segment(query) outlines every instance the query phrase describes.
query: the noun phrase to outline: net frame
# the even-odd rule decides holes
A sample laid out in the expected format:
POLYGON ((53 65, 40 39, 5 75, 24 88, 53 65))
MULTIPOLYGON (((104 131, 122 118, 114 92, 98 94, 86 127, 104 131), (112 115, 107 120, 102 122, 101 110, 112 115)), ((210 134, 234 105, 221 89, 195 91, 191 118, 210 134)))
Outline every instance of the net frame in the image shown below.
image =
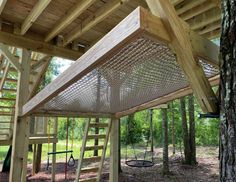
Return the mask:
MULTIPOLYGON (((43 109, 42 107, 43 105, 68 88, 74 83, 79 80, 84 76, 89 73, 95 68, 102 64, 113 56, 121 50, 126 45, 137 39, 137 38, 141 36, 162 44, 165 45, 169 41, 164 32, 158 32, 158 35, 155 30, 150 28, 155 25, 160 27, 160 19, 155 17, 155 21, 149 19, 154 17, 152 16, 147 16, 146 10, 143 11, 140 7, 132 13, 93 47, 78 60, 77 60, 75 65, 68 69, 65 74, 63 74, 56 79, 53 83, 48 85, 45 89, 38 94, 26 104, 23 108, 23 116, 30 113, 46 115, 45 114, 65 115, 70 116, 79 115, 83 114, 88 116, 91 115, 98 115, 101 117, 103 115, 112 115, 117 112, 123 111, 142 104, 155 99, 159 97, 150 98, 142 103, 135 104, 123 110, 105 111, 100 112, 92 110, 88 111, 81 110, 71 111, 67 111, 63 114, 63 110, 43 109), (110 41, 112 44, 105 47, 103 44, 105 43, 109 44, 110 41), (67 78, 64 77, 69 73, 73 74, 67 78), (128 23, 131 23, 131 26, 127 28, 128 23), (96 58, 93 54, 97 51, 96 58), (149 27, 147 26, 149 23, 153 24, 149 27), (112 38, 113 36, 117 37, 118 34, 119 38, 112 38), (83 66, 82 70, 79 66, 83 66), (60 81, 64 81, 61 85, 60 81), (56 88, 52 88, 54 85, 56 88), (41 96, 42 100, 39 100, 41 96), (79 71, 75 70, 79 69, 79 71)), ((116 97, 111 96, 111 108, 113 107, 112 104, 116 102, 116 97)), ((178 89, 181 90, 189 85, 186 85, 178 89)), ((172 93, 171 92, 163 94, 169 94, 172 93)), ((178 90, 172 90, 173 92, 178 90)))

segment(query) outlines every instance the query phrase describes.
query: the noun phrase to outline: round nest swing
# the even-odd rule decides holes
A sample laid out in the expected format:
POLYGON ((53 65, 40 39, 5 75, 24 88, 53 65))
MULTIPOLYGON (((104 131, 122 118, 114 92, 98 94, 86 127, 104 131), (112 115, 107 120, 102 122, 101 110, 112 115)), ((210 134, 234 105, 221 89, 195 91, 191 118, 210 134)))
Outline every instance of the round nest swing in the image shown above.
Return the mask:
POLYGON ((150 167, 154 166, 154 162, 153 161, 145 160, 128 160, 124 162, 126 163, 125 164, 131 167, 150 167))

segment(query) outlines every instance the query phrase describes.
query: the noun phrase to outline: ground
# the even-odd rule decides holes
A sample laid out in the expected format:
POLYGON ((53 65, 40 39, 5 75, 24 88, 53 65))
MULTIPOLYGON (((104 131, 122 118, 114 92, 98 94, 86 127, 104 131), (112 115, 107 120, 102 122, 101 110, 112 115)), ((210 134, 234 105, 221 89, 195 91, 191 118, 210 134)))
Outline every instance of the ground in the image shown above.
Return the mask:
MULTIPOLYGON (((171 148, 170 151, 170 155, 169 159, 171 173, 168 175, 162 176, 161 172, 162 168, 162 163, 161 159, 162 155, 161 149, 155 149, 155 166, 148 168, 132 168, 125 165, 125 161, 122 159, 122 171, 123 171, 120 175, 120 182, 147 182, 145 181, 154 182, 161 182, 159 181, 168 182, 211 182, 218 181, 219 174, 218 165, 219 165, 218 158, 218 151, 217 147, 197 147, 197 157, 198 165, 193 167, 182 164, 182 158, 180 152, 175 155, 171 155, 171 148)), ((32 165, 28 165, 28 182, 46 182, 50 181, 51 172, 46 170, 46 162, 42 166, 42 171, 34 176, 30 176, 32 165)), ((65 180, 64 169, 65 163, 61 162, 57 164, 56 181, 60 182, 69 181, 73 181, 75 177, 75 167, 69 168, 67 176, 67 180, 65 180)), ((104 166, 104 173, 101 181, 104 182, 108 181, 109 175, 108 173, 109 169, 109 162, 107 159, 104 166)), ((8 174, 4 173, 0 173, 0 182, 8 182, 8 174)), ((89 174, 89 176, 93 176, 95 174, 89 174)))

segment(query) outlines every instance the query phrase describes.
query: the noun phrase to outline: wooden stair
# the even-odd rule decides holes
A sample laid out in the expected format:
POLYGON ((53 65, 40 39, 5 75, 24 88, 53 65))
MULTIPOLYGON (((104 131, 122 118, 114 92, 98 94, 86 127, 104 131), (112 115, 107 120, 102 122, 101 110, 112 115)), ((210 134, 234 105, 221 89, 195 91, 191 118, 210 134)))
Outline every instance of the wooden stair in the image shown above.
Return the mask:
POLYGON ((89 120, 86 124, 84 136, 82 145, 81 150, 80 159, 78 165, 77 173, 76 178, 76 182, 99 182, 100 180, 101 175, 104 161, 106 152, 107 144, 108 143, 111 126, 111 120, 107 123, 92 123, 90 118, 89 120), (101 150, 101 156, 99 156, 85 157, 85 152, 93 151, 96 150, 101 150), (95 128, 104 128, 105 130, 105 134, 91 134, 91 130, 95 128), (100 145, 89 146, 87 145, 87 141, 92 140, 96 140, 94 139, 102 140, 100 145), (96 174, 96 176, 95 176, 84 179, 79 179, 81 178, 81 174, 87 174, 90 173, 96 174), (92 167, 89 167, 83 168, 83 163, 93 163, 92 167))

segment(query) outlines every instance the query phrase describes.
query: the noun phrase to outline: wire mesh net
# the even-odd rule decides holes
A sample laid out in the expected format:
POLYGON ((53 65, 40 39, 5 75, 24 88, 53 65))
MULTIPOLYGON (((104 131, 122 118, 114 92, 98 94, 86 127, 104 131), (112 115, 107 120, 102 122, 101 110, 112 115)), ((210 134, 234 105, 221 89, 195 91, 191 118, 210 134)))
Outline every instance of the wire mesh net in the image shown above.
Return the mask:
MULTIPOLYGON (((171 50, 166 46, 146 37, 140 37, 126 45, 119 51, 110 58, 106 60, 81 79, 74 83, 39 109, 43 110, 56 111, 89 112, 112 113, 123 111, 168 94, 188 86, 189 85, 171 50)), ((208 77, 211 77, 218 74, 218 70, 201 60, 200 65, 201 63, 208 77)))

